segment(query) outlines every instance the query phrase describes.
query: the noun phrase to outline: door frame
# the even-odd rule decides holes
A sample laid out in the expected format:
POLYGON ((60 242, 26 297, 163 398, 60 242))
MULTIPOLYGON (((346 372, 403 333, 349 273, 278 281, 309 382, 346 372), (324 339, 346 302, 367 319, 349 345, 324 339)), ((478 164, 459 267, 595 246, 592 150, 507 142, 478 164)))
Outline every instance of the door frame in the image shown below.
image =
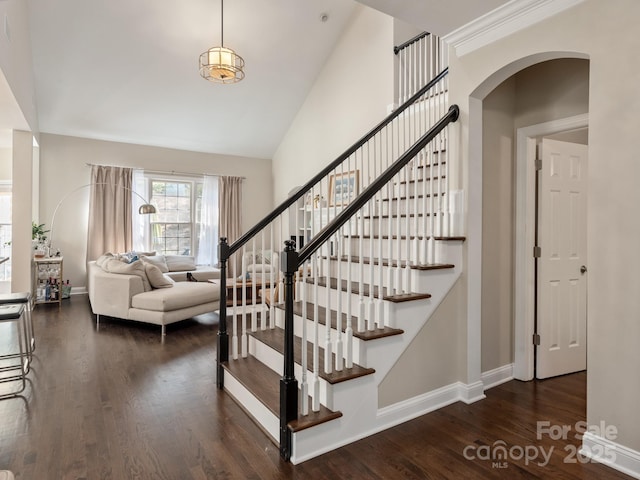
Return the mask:
POLYGON ((513 375, 515 379, 527 381, 534 379, 534 353, 533 336, 535 332, 535 259, 532 254, 535 242, 536 208, 535 204, 536 172, 535 166, 536 146, 538 137, 550 135, 580 128, 588 127, 588 113, 520 128, 516 132, 516 207, 515 246, 514 349, 514 358, 513 375))

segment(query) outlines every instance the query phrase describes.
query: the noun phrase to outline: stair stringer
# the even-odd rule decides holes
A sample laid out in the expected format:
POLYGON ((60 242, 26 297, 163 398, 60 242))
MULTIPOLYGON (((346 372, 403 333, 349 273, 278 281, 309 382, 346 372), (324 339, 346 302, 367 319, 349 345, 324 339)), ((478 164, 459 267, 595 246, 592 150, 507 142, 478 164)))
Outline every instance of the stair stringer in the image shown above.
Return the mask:
POLYGON ((465 399, 465 385, 458 382, 401 402, 401 405, 378 408, 378 387, 419 332, 426 325, 433 314, 460 277, 462 270, 462 241, 448 246, 447 260, 455 265, 454 269, 422 272, 425 284, 429 287, 432 298, 389 305, 390 326, 404 330, 403 334, 361 343, 360 365, 376 369, 374 374, 356 379, 333 386, 331 408, 342 412, 343 416, 333 421, 294 433, 291 461, 296 464, 351 443, 457 401, 465 399))

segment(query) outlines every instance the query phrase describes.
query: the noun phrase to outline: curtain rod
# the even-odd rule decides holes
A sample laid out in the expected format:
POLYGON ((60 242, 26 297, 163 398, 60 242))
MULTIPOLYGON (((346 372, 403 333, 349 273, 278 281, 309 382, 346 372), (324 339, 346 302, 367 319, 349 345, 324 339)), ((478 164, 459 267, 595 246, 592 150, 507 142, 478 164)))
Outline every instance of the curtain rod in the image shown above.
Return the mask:
MULTIPOLYGON (((85 166, 103 166, 125 168, 129 168, 141 170, 151 173, 159 174, 172 175, 177 175, 200 176, 226 176, 226 175, 207 173, 182 172, 180 171, 166 171, 145 169, 140 167, 136 167, 116 165, 96 164, 86 162, 85 166)), ((241 179, 246 180, 246 177, 240 176, 241 179)))

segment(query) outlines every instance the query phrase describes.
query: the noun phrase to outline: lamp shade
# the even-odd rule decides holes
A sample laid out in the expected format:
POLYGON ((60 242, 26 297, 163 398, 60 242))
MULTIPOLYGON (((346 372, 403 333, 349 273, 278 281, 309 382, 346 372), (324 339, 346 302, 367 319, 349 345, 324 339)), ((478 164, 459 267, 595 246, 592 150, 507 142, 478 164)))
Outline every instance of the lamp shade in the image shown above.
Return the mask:
POLYGON ((224 47, 212 47, 200 55, 199 64, 200 75, 207 80, 218 83, 234 83, 238 82, 244 78, 244 60, 231 49, 224 47))
POLYGON ((138 210, 139 214, 144 215, 151 214, 155 214, 156 212, 156 207, 153 205, 148 203, 144 203, 146 204, 141 205, 138 210))

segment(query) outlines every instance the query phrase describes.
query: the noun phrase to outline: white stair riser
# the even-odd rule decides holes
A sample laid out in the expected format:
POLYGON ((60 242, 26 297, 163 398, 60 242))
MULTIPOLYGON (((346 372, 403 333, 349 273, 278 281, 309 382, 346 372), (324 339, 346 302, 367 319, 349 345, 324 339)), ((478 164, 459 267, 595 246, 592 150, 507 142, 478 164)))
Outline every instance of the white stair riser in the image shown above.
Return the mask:
MULTIPOLYGON (((338 268, 342 269, 342 278, 346 280, 348 272, 347 262, 343 261, 331 260, 329 262, 329 270, 330 276, 337 278, 338 274, 338 268)), ((386 282, 386 278, 391 274, 392 276, 397 268, 383 265, 382 268, 383 281, 386 282)), ((359 281, 359 273, 356 269, 353 263, 351 270, 351 281, 359 281)), ((380 265, 374 265, 374 281, 378 284, 380 277, 380 265)), ((370 265, 365 263, 365 282, 370 282, 370 265)))
POLYGON ((279 418, 272 413, 268 408, 231 375, 227 373, 225 376, 225 382, 224 389, 230 393, 256 420, 268 433, 277 442, 279 438, 279 418))
POLYGON ((343 243, 342 255, 348 255, 378 258, 381 250, 383 258, 392 258, 396 259, 400 258, 403 262, 408 259, 414 263, 420 263, 421 256, 420 251, 424 255, 427 251, 427 239, 423 238, 415 238, 408 240, 405 238, 364 238, 361 242, 359 237, 346 237, 343 243), (398 246, 401 250, 398 256, 398 246))
MULTIPOLYGON (((365 366, 366 362, 366 346, 365 348, 366 342, 358 338, 354 337, 353 340, 353 361, 358 364, 365 366)), ((320 347, 324 349, 326 345, 326 326, 319 323, 318 338, 320 347)), ((302 337, 302 329, 303 321, 300 316, 294 315, 294 334, 299 337, 302 337)), ((306 321, 307 329, 307 341, 314 344, 314 323, 311 319, 306 321)), ((284 312, 281 310, 277 316, 277 323, 280 328, 283 328, 284 320, 284 312)), ((338 331, 332 328, 330 330, 331 341, 335 342, 338 335, 338 331)))
MULTIPOLYGON (((361 299, 366 303, 370 297, 364 295, 361 297, 357 291, 352 294, 346 291, 329 288, 320 285, 316 286, 312 284, 305 283, 300 287, 305 289, 305 297, 303 297, 300 290, 297 291, 296 298, 298 301, 304 299, 309 302, 317 305, 323 308, 327 306, 327 292, 329 295, 330 308, 336 311, 339 297, 341 302, 343 312, 347 313, 350 303, 351 309, 351 315, 357 317, 360 307, 361 299), (317 297, 315 293, 317 287, 317 297)), ((365 286, 369 281, 369 274, 367 269, 365 280, 365 286)), ((355 286, 356 281, 352 279, 355 286)))
POLYGON ((446 178, 440 178, 436 171, 437 176, 432 179, 429 179, 417 181, 406 181, 403 177, 400 182, 392 185, 393 188, 385 189, 381 190, 381 198, 386 199, 390 198, 393 199, 416 195, 435 194, 439 194, 445 191, 446 185, 446 178))
MULTIPOLYGON (((283 375, 283 355, 265 344, 259 341, 254 337, 250 336, 249 343, 249 350, 250 354, 281 376, 283 375)), ((328 408, 332 408, 329 405, 333 403, 332 398, 332 385, 327 382, 323 379, 319 377, 318 392, 319 402, 328 408)), ((311 385, 314 381, 314 366, 310 364, 307 367, 307 382, 309 386, 308 392, 313 399, 314 395, 314 390, 311 385)), ((302 366, 296 363, 294 366, 294 374, 300 386, 302 383, 302 366)), ((319 367, 321 372, 322 366, 319 367)))
MULTIPOLYGON (((401 236, 407 235, 408 231, 410 235, 427 236, 431 236, 431 224, 430 217, 421 216, 415 217, 409 217, 408 222, 406 217, 400 217, 400 222, 398 222, 398 218, 393 216, 395 213, 390 217, 383 217, 363 218, 362 223, 358 225, 357 232, 361 232, 366 236, 380 236, 397 235, 399 231, 401 236)), ((363 239, 363 241, 369 241, 369 239, 363 239)))
POLYGON ((444 203, 437 200, 442 197, 435 195, 433 205, 431 205, 431 197, 423 197, 419 196, 417 199, 418 206, 416 211, 416 198, 393 198, 380 201, 376 201, 374 208, 372 209, 374 214, 379 215, 394 215, 406 213, 416 213, 414 212, 422 213, 427 212, 433 209, 437 212, 439 210, 443 210, 445 207, 444 203))

